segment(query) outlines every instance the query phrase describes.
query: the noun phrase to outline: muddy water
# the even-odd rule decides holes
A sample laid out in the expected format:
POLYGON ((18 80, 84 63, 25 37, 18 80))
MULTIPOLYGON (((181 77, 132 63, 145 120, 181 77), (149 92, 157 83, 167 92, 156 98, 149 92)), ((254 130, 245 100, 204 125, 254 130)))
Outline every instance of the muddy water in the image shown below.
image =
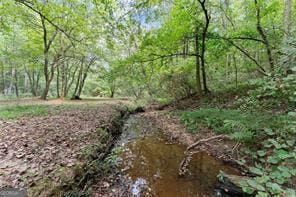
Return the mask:
POLYGON ((145 196, 145 192, 155 196, 166 197, 172 197, 176 196, 180 197, 195 196, 206 196, 214 194, 214 187, 220 170, 231 174, 232 173, 236 174, 235 170, 215 160, 213 157, 209 156, 204 152, 199 153, 194 156, 189 167, 189 173, 183 177, 178 176, 178 167, 184 156, 185 146, 177 144, 168 144, 158 130, 156 129, 145 120, 139 116, 132 116, 126 123, 120 143, 124 150, 121 156, 122 161, 120 165, 122 171, 131 181, 130 192, 135 196, 145 196))

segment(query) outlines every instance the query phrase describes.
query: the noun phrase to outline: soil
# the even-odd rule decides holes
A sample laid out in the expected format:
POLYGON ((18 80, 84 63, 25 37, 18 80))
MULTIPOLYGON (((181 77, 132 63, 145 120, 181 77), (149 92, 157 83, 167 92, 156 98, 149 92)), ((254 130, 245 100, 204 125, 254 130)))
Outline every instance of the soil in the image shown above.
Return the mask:
POLYGON ((78 165, 82 162, 80 158, 81 150, 88 145, 95 144, 100 136, 100 128, 106 128, 110 127, 114 118, 120 115, 113 105, 102 104, 95 107, 82 106, 78 109, 68 109, 58 114, 53 114, 43 117, 35 117, 31 118, 25 117, 19 119, 15 121, 4 121, 0 122, 0 172, 1 176, 0 181, 0 187, 31 188, 36 188, 46 180, 51 185, 63 184, 64 179, 72 179, 71 169, 78 165))

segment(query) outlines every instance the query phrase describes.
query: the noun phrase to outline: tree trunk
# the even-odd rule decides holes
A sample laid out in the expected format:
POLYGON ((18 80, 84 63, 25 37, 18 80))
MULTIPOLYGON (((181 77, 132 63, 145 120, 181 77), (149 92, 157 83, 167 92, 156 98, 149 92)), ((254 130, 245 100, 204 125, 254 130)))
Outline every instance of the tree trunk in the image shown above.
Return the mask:
POLYGON ((235 69, 235 83, 237 89, 238 87, 238 74, 237 61, 235 55, 232 55, 234 67, 235 69))
POLYGON ((86 77, 87 79, 89 69, 93 62, 91 61, 87 66, 85 70, 81 81, 80 80, 80 85, 78 91, 78 96, 80 97, 85 83, 86 77))
POLYGON ((257 25, 256 23, 258 33, 259 33, 263 41, 265 46, 268 59, 269 65, 270 65, 270 69, 272 76, 274 73, 274 61, 273 59, 271 47, 266 35, 261 25, 261 10, 260 5, 259 5, 257 0, 254 0, 255 5, 256 9, 256 13, 257 25))
POLYGON ((286 41, 288 37, 291 33, 291 23, 292 7, 292 0, 285 0, 283 16, 283 23, 284 37, 284 41, 286 41))
POLYGON ((19 98, 19 94, 18 79, 18 73, 16 69, 14 69, 14 79, 15 93, 17 98, 19 98))
MULTIPOLYGON (((74 81, 76 73, 78 69, 78 66, 77 66, 74 71, 70 77, 70 80, 68 84, 67 82, 67 86, 64 88, 66 88, 65 91, 65 96, 67 96, 72 85, 74 81)), ((71 74, 70 72, 69 75, 71 74)))
MULTIPOLYGON (((47 30, 46 23, 45 25, 45 20, 44 16, 40 14, 41 21, 43 33, 43 39, 44 51, 43 49, 44 57, 44 69, 43 69, 45 80, 45 87, 41 96, 41 99, 46 100, 49 90, 50 85, 52 80, 54 76, 54 67, 56 62, 53 62, 51 65, 49 62, 49 52, 51 45, 53 42, 56 36, 58 31, 57 32, 57 28, 54 33, 50 39, 48 39, 47 30)), ((58 57, 57 55, 57 60, 55 61, 58 61, 58 57)))
POLYGON ((65 95, 65 83, 66 85, 65 78, 65 74, 66 70, 65 72, 64 61, 61 65, 61 95, 60 93, 61 99, 64 99, 65 95))
POLYGON ((30 88, 32 96, 36 97, 37 95, 37 88, 34 87, 36 87, 35 83, 35 79, 34 79, 35 77, 34 70, 31 74, 30 72, 25 66, 25 71, 27 75, 29 80, 30 88))
POLYGON ((206 73, 205 68, 205 60, 206 44, 207 34, 210 22, 210 17, 208 13, 208 11, 205 4, 206 4, 206 0, 198 0, 202 8, 204 14, 205 20, 205 24, 203 28, 202 36, 201 53, 201 58, 200 56, 201 62, 201 66, 203 81, 203 88, 205 93, 208 93, 209 91, 207 85, 206 73))
POLYGON ((196 31, 195 40, 195 47, 196 57, 195 55, 196 61, 196 70, 195 68, 196 74, 196 85, 197 93, 198 95, 202 95, 201 79, 200 76, 200 61, 199 44, 198 34, 196 31))
POLYGON ((78 74, 76 83, 74 91, 72 97, 72 99, 77 99, 80 97, 76 94, 78 94, 78 90, 80 85, 81 77, 82 79, 83 70, 84 58, 82 58, 80 68, 78 74))
POLYGON ((57 71, 56 80, 56 84, 57 98, 60 98, 60 79, 59 81, 60 75, 60 70, 58 65, 56 69, 57 71))
POLYGON ((0 87, 0 91, 4 96, 5 92, 5 75, 4 70, 4 66, 2 63, 1 70, 1 79, 0 83, 1 83, 0 87))

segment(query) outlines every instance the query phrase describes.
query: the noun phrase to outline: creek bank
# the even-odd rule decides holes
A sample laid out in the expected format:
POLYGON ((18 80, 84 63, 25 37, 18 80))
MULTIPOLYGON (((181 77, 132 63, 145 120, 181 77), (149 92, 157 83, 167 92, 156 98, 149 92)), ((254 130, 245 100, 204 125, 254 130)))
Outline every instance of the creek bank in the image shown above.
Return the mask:
POLYGON ((190 166, 190 173, 184 177, 180 177, 178 173, 178 168, 180 163, 184 157, 185 146, 178 142, 176 137, 172 140, 163 128, 163 125, 156 121, 156 119, 164 123, 160 117, 151 113, 159 113, 154 111, 133 115, 127 121, 124 126, 123 132, 116 146, 122 148, 122 153, 118 155, 121 159, 118 163, 118 171, 106 178, 96 183, 93 187, 94 191, 92 196, 169 196, 173 196, 179 193, 181 196, 200 195, 212 195, 214 191, 217 180, 217 176, 220 170, 224 171, 231 174, 240 174, 235 169, 223 164, 207 154, 207 152, 203 151, 195 155, 190 166))
MULTIPOLYGON (((224 165, 229 166, 236 169, 237 173, 233 176, 233 172, 232 174, 223 173, 228 176, 223 180, 219 178, 219 182, 216 183, 215 190, 217 192, 217 196, 222 195, 239 196, 243 196, 247 195, 243 191, 237 180, 243 180, 249 176, 254 176, 254 174, 250 173, 248 167, 243 165, 239 164, 237 160, 238 156, 238 149, 240 145, 239 143, 235 142, 228 137, 224 137, 220 138, 214 131, 208 129, 200 130, 197 134, 189 133, 180 119, 175 113, 175 109, 163 109, 160 111, 152 111, 144 113, 143 115, 152 122, 157 125, 158 125, 160 130, 162 130, 167 140, 171 143, 180 143, 184 145, 188 148, 197 142, 202 142, 196 147, 192 150, 192 154, 189 159, 197 153, 197 155, 201 152, 205 152, 209 155, 213 157, 218 161, 222 161, 224 165), (236 177, 235 178, 236 182, 232 179, 227 177, 236 177), (207 141, 204 143, 201 141, 207 141), (215 140, 210 140, 213 138, 215 140), (218 137, 216 140, 215 137, 218 137), (211 139, 208 141, 206 140, 211 139)), ((183 157, 185 159, 180 162, 180 168, 182 164, 188 155, 187 156, 184 152, 183 157)), ((193 161, 188 161, 188 166, 192 165, 196 161, 192 160, 193 161)))

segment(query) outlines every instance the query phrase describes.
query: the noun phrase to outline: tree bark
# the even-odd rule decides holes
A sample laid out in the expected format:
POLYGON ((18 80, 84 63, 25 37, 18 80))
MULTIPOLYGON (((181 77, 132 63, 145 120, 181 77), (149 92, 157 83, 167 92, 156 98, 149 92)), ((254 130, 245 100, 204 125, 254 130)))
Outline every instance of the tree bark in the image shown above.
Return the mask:
POLYGON ((56 69, 57 71, 56 80, 56 84, 57 98, 60 98, 60 78, 59 80, 60 76, 60 70, 58 65, 56 69))
POLYGON ((210 22, 210 17, 208 11, 206 7, 206 0, 198 0, 202 8, 204 14, 205 22, 203 29, 202 36, 201 53, 201 58, 200 56, 201 62, 201 66, 203 81, 203 89, 205 93, 208 93, 209 91, 207 85, 206 73, 205 68, 205 60, 206 44, 207 34, 210 22))
POLYGON ((267 55, 270 68, 271 73, 273 76, 274 72, 274 59, 273 59, 271 47, 266 35, 262 27, 261 22, 261 10, 260 5, 259 5, 257 0, 254 0, 256 11, 256 16, 257 22, 256 27, 257 25, 257 30, 259 34, 264 42, 264 43, 266 50, 267 55))
POLYGON ((18 73, 16 67, 14 70, 14 84, 16 97, 19 98, 19 94, 18 79, 18 73))
POLYGON ((78 94, 78 90, 80 85, 81 77, 82 79, 83 70, 84 60, 84 56, 81 60, 81 62, 77 78, 75 87, 72 97, 72 99, 77 99, 80 97, 76 94, 78 94))
POLYGON ((195 50, 196 54, 195 58, 196 64, 196 70, 195 68, 196 74, 195 72, 196 76, 195 76, 196 78, 196 87, 197 93, 198 95, 202 95, 201 79, 200 76, 200 60, 199 43, 198 34, 196 31, 195 42, 195 50))
POLYGON ((283 23, 284 37, 284 41, 286 41, 288 37, 291 33, 291 26, 292 10, 292 0, 285 0, 283 16, 283 23))
POLYGON ((235 85, 237 89, 238 87, 238 73, 237 62, 235 54, 233 55, 232 55, 234 67, 235 69, 235 85))
POLYGON ((83 74, 82 79, 80 82, 80 83, 77 96, 80 97, 85 83, 85 81, 88 75, 89 70, 91 66, 95 61, 94 57, 93 59, 90 60, 89 65, 88 63, 85 69, 83 74))
POLYGON ((45 80, 45 87, 41 96, 41 99, 46 100, 49 90, 51 82, 54 76, 54 68, 55 62, 54 62, 51 64, 50 65, 49 58, 49 51, 52 44, 57 34, 57 30, 56 28, 55 32, 49 40, 48 41, 47 29, 44 16, 40 14, 41 21, 43 33, 43 39, 44 51, 43 49, 44 57, 44 69, 43 69, 45 80))
POLYGON ((5 92, 5 77, 4 66, 2 63, 1 68, 1 82, 0 91, 4 96, 5 92))

